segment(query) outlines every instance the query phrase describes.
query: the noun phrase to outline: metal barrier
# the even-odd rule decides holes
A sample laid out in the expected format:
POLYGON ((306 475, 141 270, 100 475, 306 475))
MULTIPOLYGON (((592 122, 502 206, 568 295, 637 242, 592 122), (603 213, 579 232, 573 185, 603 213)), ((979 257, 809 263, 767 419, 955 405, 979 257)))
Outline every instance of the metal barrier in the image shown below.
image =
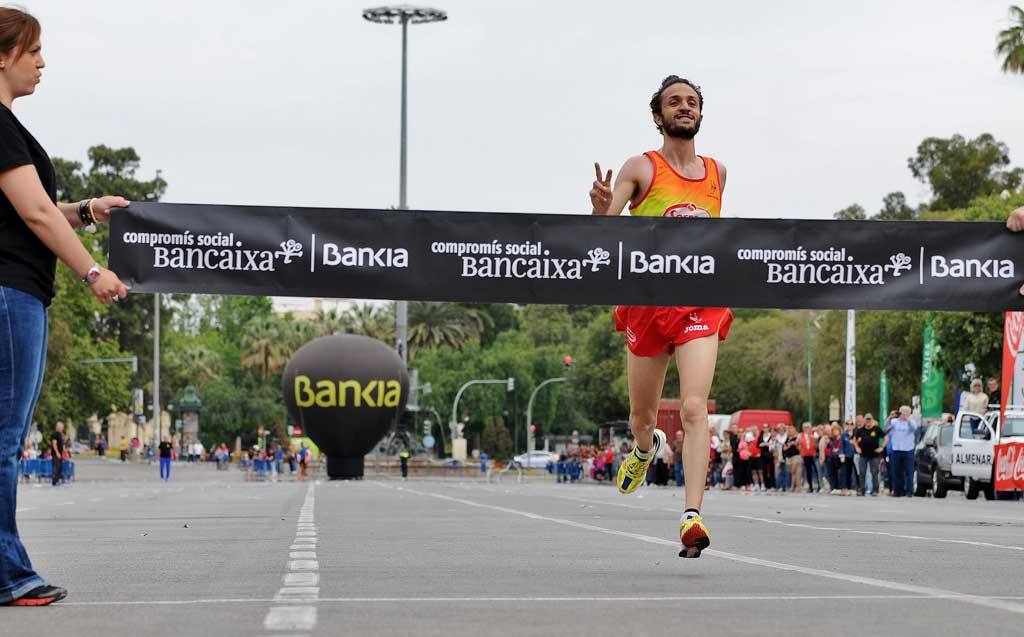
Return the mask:
MULTIPOLYGON (((37 458, 33 459, 21 459, 19 462, 19 470, 22 477, 26 482, 34 478, 38 481, 52 478, 53 472, 53 459, 46 459, 37 458)), ((62 467, 62 481, 74 481, 75 477, 75 462, 71 460, 64 460, 62 467)))

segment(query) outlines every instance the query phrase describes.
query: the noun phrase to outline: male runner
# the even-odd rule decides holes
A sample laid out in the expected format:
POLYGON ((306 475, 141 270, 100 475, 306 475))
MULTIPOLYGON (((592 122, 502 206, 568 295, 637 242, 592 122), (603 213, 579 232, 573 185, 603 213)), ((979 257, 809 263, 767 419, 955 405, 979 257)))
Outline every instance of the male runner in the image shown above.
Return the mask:
MULTIPOLYGON (((700 514, 709 459, 709 443, 707 402, 716 364, 719 341, 725 339, 733 317, 728 308, 618 306, 614 314, 617 330, 625 332, 628 348, 627 373, 630 404, 630 424, 636 443, 632 452, 620 467, 617 480, 620 493, 632 493, 644 480, 648 466, 666 443, 664 433, 656 428, 657 413, 670 357, 674 356, 679 372, 682 425, 685 433, 682 458, 685 478, 685 510, 680 522, 681 557, 698 557, 711 541, 700 514)), ((703 98, 698 85, 672 74, 665 78, 650 103, 654 123, 664 140, 660 149, 627 159, 612 187, 612 171, 602 178, 600 164, 595 164, 597 178, 590 192, 594 215, 618 215, 629 201, 631 215, 666 217, 719 217, 727 169, 711 158, 696 155, 694 140, 702 121, 703 98)), ((687 230, 699 231, 699 226, 690 225, 687 230)))

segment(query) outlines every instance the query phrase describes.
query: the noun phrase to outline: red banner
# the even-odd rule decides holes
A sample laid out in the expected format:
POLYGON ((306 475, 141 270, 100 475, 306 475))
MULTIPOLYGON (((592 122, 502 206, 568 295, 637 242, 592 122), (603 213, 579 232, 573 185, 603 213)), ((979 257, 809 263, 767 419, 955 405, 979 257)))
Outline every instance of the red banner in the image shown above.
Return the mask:
POLYGON ((995 447, 995 491, 1001 491, 1024 490, 1024 442, 999 443, 995 447))

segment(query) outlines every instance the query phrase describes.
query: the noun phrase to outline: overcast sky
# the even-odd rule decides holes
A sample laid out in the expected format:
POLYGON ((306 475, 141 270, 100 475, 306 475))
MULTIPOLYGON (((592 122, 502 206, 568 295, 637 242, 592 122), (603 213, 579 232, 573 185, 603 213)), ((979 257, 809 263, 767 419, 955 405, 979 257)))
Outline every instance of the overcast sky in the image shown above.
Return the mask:
MULTIPOLYGON (((627 157, 661 145, 646 103, 664 75, 679 74, 703 86, 706 118, 697 140, 698 152, 720 159, 730 170, 722 213, 730 216, 823 218, 854 202, 874 212, 887 192, 903 189, 912 205, 928 198, 927 188, 912 178, 905 163, 926 136, 991 134, 1009 145, 1014 165, 1024 165, 1024 77, 1004 75, 994 52, 997 32, 1008 24, 1008 0, 643 2, 435 0, 449 15, 448 22, 410 27, 409 205, 421 209, 587 213, 594 160, 617 170, 627 157)), ((401 28, 366 23, 360 11, 373 2, 217 0, 24 0, 21 4, 41 20, 47 69, 35 95, 17 100, 14 110, 52 155, 84 161, 89 145, 134 146, 142 158, 142 178, 160 168, 169 185, 164 201, 381 208, 397 205, 401 28)))

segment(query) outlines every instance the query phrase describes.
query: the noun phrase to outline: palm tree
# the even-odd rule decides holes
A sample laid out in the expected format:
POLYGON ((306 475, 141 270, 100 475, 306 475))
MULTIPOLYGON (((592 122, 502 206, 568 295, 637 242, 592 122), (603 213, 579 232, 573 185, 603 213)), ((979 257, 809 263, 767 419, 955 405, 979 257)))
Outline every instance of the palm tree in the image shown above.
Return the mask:
POLYGON ((351 331, 352 321, 349 314, 336 308, 325 310, 322 308, 317 311, 315 322, 317 335, 322 336, 347 333, 351 331))
POLYGON ((252 320, 246 324, 242 341, 243 355, 240 361, 243 368, 255 369, 264 380, 285 365, 289 356, 288 344, 283 339, 282 321, 276 317, 270 316, 262 316, 252 320))
POLYGON ((997 54, 1003 58, 1002 70, 1006 73, 1024 73, 1024 9, 1018 6, 1010 6, 1010 12, 1011 26, 999 33, 999 39, 996 50, 997 54))
POLYGON ((210 378, 219 378, 222 371, 222 360, 218 353, 205 345, 195 342, 188 342, 182 346, 169 347, 165 354, 164 364, 167 377, 172 387, 183 387, 190 384, 202 387, 210 378))
POLYGON ((211 378, 219 378, 221 371, 221 358, 215 351, 204 345, 196 343, 191 345, 178 353, 180 363, 190 372, 200 388, 211 378))
POLYGON ((292 353, 310 341, 321 336, 325 335, 322 331, 322 324, 310 321, 302 320, 286 320, 279 326, 280 336, 284 344, 284 348, 287 352, 292 353))
POLYGON ((450 303, 409 302, 409 323, 408 344, 411 358, 419 348, 434 349, 443 346, 448 346, 455 350, 460 350, 469 341, 478 338, 485 328, 493 323, 490 316, 477 310, 450 303))
POLYGON ((344 313, 349 324, 349 331, 354 334, 362 335, 388 342, 393 339, 395 329, 393 312, 388 308, 383 308, 370 304, 356 305, 344 313))

